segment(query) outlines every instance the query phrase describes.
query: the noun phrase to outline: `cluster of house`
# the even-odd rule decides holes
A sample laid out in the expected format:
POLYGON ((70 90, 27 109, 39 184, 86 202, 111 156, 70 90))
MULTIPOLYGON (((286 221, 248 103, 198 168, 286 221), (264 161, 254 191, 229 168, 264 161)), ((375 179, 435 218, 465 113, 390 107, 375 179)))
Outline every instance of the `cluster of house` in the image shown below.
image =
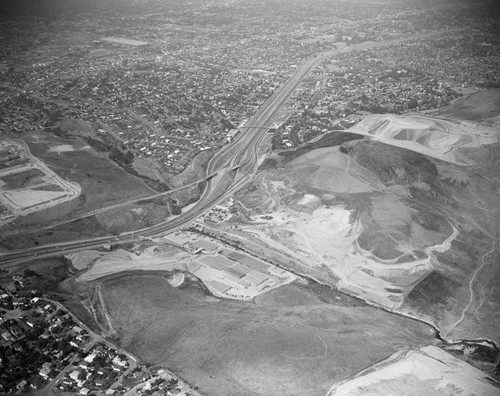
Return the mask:
POLYGON ((25 155, 25 151, 16 145, 10 144, 6 147, 0 144, 0 174, 3 169, 8 168, 12 168, 21 165, 27 164, 31 160, 25 155))
MULTIPOLYGON (((333 58, 327 59, 315 69, 311 77, 304 81, 285 107, 296 112, 278 129, 273 141, 274 147, 283 150, 294 147, 310 140, 320 134, 333 130, 338 122, 353 114, 366 112, 381 113, 402 113, 443 107, 461 95, 461 87, 472 85, 498 84, 500 80, 495 65, 486 56, 480 60, 471 58, 469 53, 463 47, 463 41, 458 33, 451 32, 436 38, 404 42, 374 49, 355 51, 337 55, 333 58), (466 72, 473 67, 473 72, 466 72), (462 56, 456 56, 462 52, 462 56)), ((489 53, 494 56, 494 48, 488 48, 489 53)))
MULTIPOLYGON (((384 18, 356 23, 359 17, 378 5, 369 5, 365 8, 344 4, 333 13, 336 19, 317 19, 318 12, 332 13, 332 8, 284 10, 292 15, 308 16, 296 24, 281 18, 270 23, 248 23, 245 19, 226 21, 224 16, 195 14, 201 25, 187 27, 175 23, 175 14, 168 15, 172 23, 158 25, 155 18, 130 16, 127 25, 127 34, 142 41, 132 40, 128 37, 110 37, 81 44, 81 54, 88 53, 76 62, 69 56, 77 53, 76 48, 70 48, 64 57, 59 46, 54 45, 44 50, 46 61, 40 59, 22 73, 5 73, 5 80, 20 89, 15 92, 0 92, 0 101, 6 110, 5 128, 20 130, 46 126, 53 113, 89 121, 98 132, 114 140, 115 144, 133 151, 136 157, 151 157, 172 174, 178 173, 201 151, 219 146, 225 142, 227 133, 255 111, 297 65, 299 60, 321 50, 317 43, 335 44, 333 40, 342 40, 348 43, 371 40, 381 40, 412 33, 415 29, 427 26, 416 12, 412 17, 396 8, 384 18), (215 18, 223 18, 224 34, 212 34, 219 31, 219 26, 204 23, 215 18), (401 11, 406 23, 401 23, 398 15, 401 11), (36 86, 36 95, 29 91, 36 86)), ((317 112, 337 112, 337 116, 380 104, 395 112, 434 104, 434 98, 444 104, 447 93, 407 84, 384 86, 383 78, 376 70, 365 73, 347 70, 324 87, 329 94, 323 96, 317 112)), ((318 90, 314 86, 301 90, 289 108, 307 108, 311 91, 318 90)), ((100 22, 89 19, 84 23, 90 29, 105 36, 118 21, 110 20, 105 28, 100 22)), ((427 57, 413 57, 423 66, 427 57)), ((266 17, 271 19, 275 10, 270 10, 266 17)), ((251 8, 241 11, 251 13, 255 11, 251 8)))
POLYGON ((73 366, 69 368, 58 382, 56 386, 58 390, 65 392, 76 392, 82 395, 87 395, 92 391, 98 391, 105 390, 105 395, 114 395, 117 391, 114 386, 117 381, 130 366, 131 358, 123 354, 119 354, 116 349, 103 343, 97 343, 90 350, 80 353, 73 366))
MULTIPOLYGON (((21 130, 44 126, 49 123, 47 114, 60 113, 65 116, 89 120, 96 129, 115 138, 139 156, 156 158, 169 172, 178 173, 201 150, 217 147, 224 142, 229 131, 254 112, 296 66, 299 60, 319 49, 303 41, 336 37, 338 28, 348 32, 352 27, 340 20, 333 26, 330 22, 318 21, 290 25, 286 20, 276 20, 271 24, 261 22, 258 26, 243 19, 227 25, 222 36, 209 34, 217 28, 181 28, 176 24, 159 26, 159 34, 155 33, 155 20, 144 30, 144 18, 129 18, 128 32, 146 40, 142 42, 122 37, 109 37, 105 40, 131 48, 141 43, 141 50, 112 49, 104 56, 79 57, 78 62, 60 55, 60 46, 54 45, 44 50, 46 61, 40 60, 21 73, 5 74, 6 81, 22 90, 14 95, 0 93, 0 101, 5 105, 7 117, 5 125, 10 129, 21 130), (115 110, 129 108, 136 116, 115 110), (31 87, 36 87, 36 96, 29 93, 31 87), (194 34, 198 39, 183 41, 194 34), (142 117, 146 122, 137 121, 142 117), (143 47, 146 42, 152 45, 143 47), (182 45, 174 44, 178 40, 182 45)), ((83 52, 97 53, 104 48, 100 39, 81 47, 83 52)), ((109 25, 104 30, 100 24, 92 27, 103 34, 112 27, 113 21, 108 21, 109 25)), ((76 49, 71 47, 66 54, 73 55, 76 49)), ((93 21, 88 19, 87 24, 92 25, 93 21)), ((201 20, 207 18, 200 13, 201 20)))
MULTIPOLYGON (((70 314, 57 306, 54 302, 38 297, 27 297, 17 294, 17 289, 10 284, 3 286, 0 293, 0 360, 0 391, 6 392, 35 390, 45 385, 56 377, 66 366, 73 355, 79 348, 83 348, 89 341, 89 336, 77 324, 70 314)), ((23 277, 17 277, 16 284, 22 287, 23 277)))
POLYGON ((218 224, 228 220, 232 217, 232 212, 231 214, 230 210, 225 207, 221 206, 215 206, 215 207, 210 210, 210 211, 203 215, 201 219, 204 221, 207 221, 211 223, 218 224))
POLYGON ((200 395, 187 384, 165 369, 145 366, 107 341, 99 341, 101 338, 76 320, 62 305, 41 296, 26 296, 24 292, 30 288, 29 277, 22 275, 14 275, 12 281, 0 286, 0 393, 15 393, 20 394, 50 387, 56 392, 69 392, 82 395, 123 395, 134 387, 138 395, 187 396, 200 395))
POLYGON ((130 380, 143 380, 133 388, 136 395, 141 396, 192 396, 199 395, 198 393, 189 389, 190 387, 183 382, 176 378, 172 377, 171 373, 162 369, 152 370, 140 369, 138 368, 131 373, 130 380))

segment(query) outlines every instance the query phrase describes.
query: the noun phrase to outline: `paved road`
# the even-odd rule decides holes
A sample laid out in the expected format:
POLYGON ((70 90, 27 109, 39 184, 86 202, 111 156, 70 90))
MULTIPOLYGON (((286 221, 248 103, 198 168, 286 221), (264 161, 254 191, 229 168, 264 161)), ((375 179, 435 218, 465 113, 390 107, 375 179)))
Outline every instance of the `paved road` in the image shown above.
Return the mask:
MULTIPOLYGON (((59 176, 42 161, 32 155, 28 145, 23 140, 13 140, 15 145, 22 146, 26 156, 29 160, 31 164, 16 166, 3 170, 2 175, 9 175, 7 174, 22 172, 26 170, 37 170, 44 173, 43 181, 39 184, 44 184, 48 180, 53 184, 58 185, 62 190, 57 197, 38 202, 28 207, 29 203, 23 205, 22 202, 18 203, 14 200, 9 200, 7 195, 2 198, 10 201, 9 206, 13 205, 12 216, 0 221, 0 226, 6 225, 20 215, 24 216, 31 213, 54 206, 61 203, 75 199, 80 195, 81 191, 80 187, 69 182, 59 176)), ((34 188, 38 185, 33 185, 28 188, 34 188)))
POLYGON ((250 181, 256 173, 258 166, 258 148, 279 112, 305 78, 313 69, 319 63, 325 58, 355 50, 374 48, 398 44, 406 41, 425 38, 439 35, 450 31, 444 31, 422 34, 381 42, 366 42, 327 51, 307 59, 301 63, 291 77, 279 88, 275 91, 249 120, 232 142, 219 150, 210 161, 208 165, 207 174, 214 174, 219 170, 226 168, 237 169, 229 172, 221 172, 208 180, 206 188, 199 201, 183 214, 144 229, 123 233, 115 237, 103 237, 74 241, 4 253, 0 254, 0 268, 7 269, 23 262, 38 258, 52 257, 65 253, 88 249, 101 247, 106 244, 114 244, 134 241, 143 236, 148 237, 158 237, 166 235, 188 225, 214 206, 227 198, 250 181))
MULTIPOLYGON (((118 354, 122 353, 127 355, 130 365, 128 369, 118 377, 116 382, 113 385, 120 381, 124 376, 137 367, 138 358, 134 356, 127 351, 109 341, 102 335, 96 333, 92 330, 76 316, 62 304, 59 302, 45 298, 43 299, 49 301, 58 307, 57 308, 69 314, 79 327, 83 328, 90 337, 90 339, 82 350, 86 353, 90 350, 97 344, 105 344, 110 348, 116 350, 118 354)), ((33 392, 32 394, 38 396, 50 396, 54 394, 54 388, 65 375, 70 371, 74 369, 73 363, 80 361, 79 355, 78 351, 74 353, 72 357, 58 375, 45 386, 38 390, 33 392)))
MULTIPOLYGON (((129 199, 122 202, 93 210, 71 218, 50 224, 50 225, 41 227, 37 229, 31 229, 28 233, 33 233, 51 229, 69 223, 85 218, 86 218, 115 209, 125 207, 131 204, 145 201, 149 201, 161 197, 170 195, 177 192, 197 185, 208 180, 208 179, 213 177, 219 172, 224 172, 224 170, 220 170, 207 175, 200 179, 174 189, 152 195, 129 199)), ((2 238, 8 238, 25 233, 24 231, 12 230, 13 231, 8 231, 2 234, 2 238)), ((1 253, 0 255, 0 263, 1 261, 1 253)))

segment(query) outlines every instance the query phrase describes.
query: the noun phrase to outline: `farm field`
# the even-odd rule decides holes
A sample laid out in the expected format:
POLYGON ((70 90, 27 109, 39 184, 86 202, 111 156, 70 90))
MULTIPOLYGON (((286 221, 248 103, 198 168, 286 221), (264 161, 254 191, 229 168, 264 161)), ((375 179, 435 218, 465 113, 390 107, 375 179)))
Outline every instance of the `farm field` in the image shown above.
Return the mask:
POLYGON ((173 289, 163 277, 145 275, 125 274, 107 278, 103 284, 103 293, 106 305, 123 346, 148 363, 166 365, 190 383, 203 389, 207 395, 268 395, 272 394, 301 395, 323 395, 336 381, 353 374, 394 353, 404 346, 420 346, 432 343, 434 336, 432 329, 422 323, 402 318, 368 306, 354 299, 315 284, 308 285, 295 283, 272 290, 256 298, 254 303, 222 300, 209 296, 204 288, 191 284, 173 289), (364 349, 357 348, 360 343, 364 345, 364 349))

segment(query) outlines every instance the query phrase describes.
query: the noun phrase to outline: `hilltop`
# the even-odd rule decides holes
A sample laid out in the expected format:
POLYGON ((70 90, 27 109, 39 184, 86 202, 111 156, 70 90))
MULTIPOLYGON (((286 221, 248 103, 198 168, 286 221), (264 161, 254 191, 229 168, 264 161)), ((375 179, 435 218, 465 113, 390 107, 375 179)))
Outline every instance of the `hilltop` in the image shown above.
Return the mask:
POLYGON ((445 116, 450 116, 459 119, 480 122, 492 120, 499 123, 500 107, 500 88, 492 88, 494 89, 483 90, 460 98, 453 102, 445 108, 439 110, 439 113, 445 116))
MULTIPOLYGON (((248 248, 264 256, 270 247, 277 252, 272 256, 285 268, 306 275, 377 305, 420 318, 434 324, 448 338, 487 338, 498 342, 500 294, 495 286, 500 277, 500 268, 494 264, 499 254, 496 242, 499 235, 498 173, 500 134, 496 128, 473 121, 413 114, 402 116, 373 114, 364 118, 347 132, 334 131, 314 142, 284 153, 264 163, 259 177, 251 186, 238 193, 228 205, 232 211, 241 213, 219 227, 226 234, 245 238, 249 243, 248 248)), ((469 100, 471 114, 480 110, 469 100)))

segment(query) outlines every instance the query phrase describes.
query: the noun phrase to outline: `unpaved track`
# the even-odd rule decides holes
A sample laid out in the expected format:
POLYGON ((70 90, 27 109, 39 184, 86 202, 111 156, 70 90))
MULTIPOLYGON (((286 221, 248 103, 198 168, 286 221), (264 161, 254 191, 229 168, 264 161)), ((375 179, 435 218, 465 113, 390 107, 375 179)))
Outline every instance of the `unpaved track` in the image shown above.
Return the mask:
POLYGON ((468 312, 472 306, 475 300, 474 287, 474 283, 478 275, 482 270, 486 266, 487 262, 486 258, 492 254, 495 250, 496 243, 500 240, 500 237, 499 237, 493 241, 491 249, 481 257, 481 264, 475 271, 469 283, 469 291, 470 295, 469 298, 469 302, 463 311, 459 319, 451 326, 447 332, 447 336, 464 320, 468 312))

